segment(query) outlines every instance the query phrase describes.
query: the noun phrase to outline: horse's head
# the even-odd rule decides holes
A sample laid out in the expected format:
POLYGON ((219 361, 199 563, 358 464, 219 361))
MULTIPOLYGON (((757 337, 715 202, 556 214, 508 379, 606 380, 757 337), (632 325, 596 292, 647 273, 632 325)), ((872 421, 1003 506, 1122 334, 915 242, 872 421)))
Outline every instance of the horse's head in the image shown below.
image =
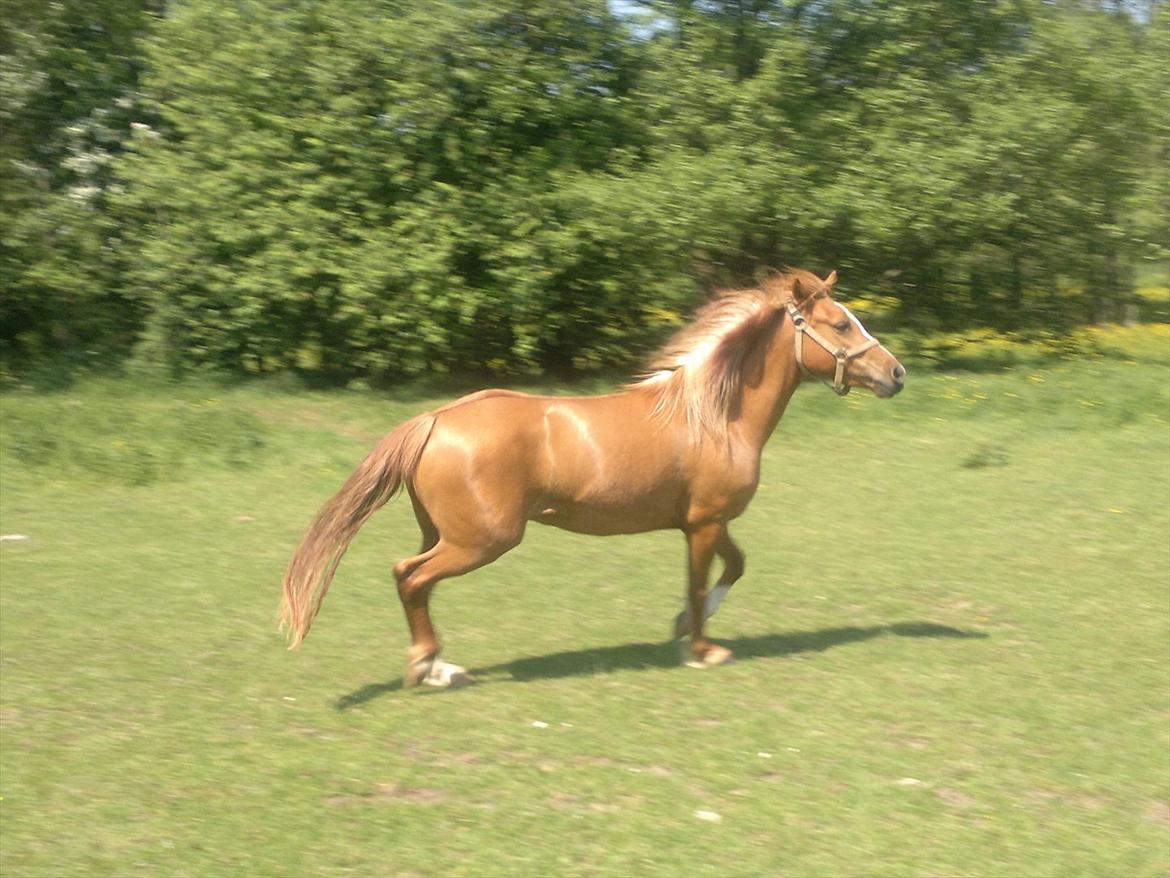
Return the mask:
POLYGON ((849 309, 832 299, 831 292, 838 278, 834 270, 823 282, 815 277, 793 278, 791 284, 791 296, 785 303, 794 324, 796 359, 804 373, 832 383, 833 390, 843 396, 854 386, 868 387, 878 397, 889 398, 903 389, 906 370, 894 356, 871 335, 849 309))

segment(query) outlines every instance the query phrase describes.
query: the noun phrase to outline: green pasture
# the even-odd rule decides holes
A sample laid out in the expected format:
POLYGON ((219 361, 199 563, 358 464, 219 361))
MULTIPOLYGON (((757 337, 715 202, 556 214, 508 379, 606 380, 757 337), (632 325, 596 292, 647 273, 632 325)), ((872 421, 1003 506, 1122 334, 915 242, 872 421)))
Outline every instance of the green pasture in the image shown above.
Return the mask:
POLYGON ((1100 335, 1092 355, 1055 351, 984 372, 912 369, 906 393, 890 402, 804 387, 766 450, 761 488, 733 533, 747 554, 749 570, 712 623, 713 636, 737 651, 737 664, 701 672, 681 667, 667 633, 683 592, 684 543, 674 532, 622 538, 583 538, 533 526, 522 546, 492 566, 441 586, 434 605, 449 659, 472 668, 482 685, 443 694, 399 689, 406 634, 389 569, 418 543, 408 504, 397 499, 355 541, 305 647, 288 654, 274 624, 281 573, 305 525, 381 433, 456 391, 416 385, 396 391, 317 391, 279 383, 173 383, 123 377, 47 390, 13 381, 3 396, 0 533, 28 538, 0 542, 0 873, 7 876, 679 875, 1160 876, 1170 866, 1170 338, 1164 324, 1100 335))

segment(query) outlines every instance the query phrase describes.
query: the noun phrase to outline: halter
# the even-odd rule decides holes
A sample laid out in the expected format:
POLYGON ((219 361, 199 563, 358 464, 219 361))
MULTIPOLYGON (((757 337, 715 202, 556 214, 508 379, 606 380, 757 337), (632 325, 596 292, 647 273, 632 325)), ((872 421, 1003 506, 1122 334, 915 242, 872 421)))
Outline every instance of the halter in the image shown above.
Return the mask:
POLYGON ((834 346, 809 324, 792 299, 785 300, 785 305, 792 319, 795 331, 794 339, 796 360, 804 376, 813 376, 803 362, 802 347, 803 338, 806 334, 826 351, 836 358, 836 368, 832 388, 837 395, 844 396, 848 394, 850 389, 844 382, 845 372, 848 362, 879 344, 876 339, 869 338, 849 348, 834 346))

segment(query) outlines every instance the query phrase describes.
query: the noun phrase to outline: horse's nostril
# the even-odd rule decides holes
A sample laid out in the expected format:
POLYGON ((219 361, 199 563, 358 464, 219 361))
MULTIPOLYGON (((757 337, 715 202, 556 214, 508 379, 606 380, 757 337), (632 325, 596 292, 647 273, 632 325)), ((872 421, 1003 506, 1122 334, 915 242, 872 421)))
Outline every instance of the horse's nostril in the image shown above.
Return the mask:
POLYGON ((900 364, 896 364, 891 371, 894 379, 900 382, 906 376, 906 369, 900 364))

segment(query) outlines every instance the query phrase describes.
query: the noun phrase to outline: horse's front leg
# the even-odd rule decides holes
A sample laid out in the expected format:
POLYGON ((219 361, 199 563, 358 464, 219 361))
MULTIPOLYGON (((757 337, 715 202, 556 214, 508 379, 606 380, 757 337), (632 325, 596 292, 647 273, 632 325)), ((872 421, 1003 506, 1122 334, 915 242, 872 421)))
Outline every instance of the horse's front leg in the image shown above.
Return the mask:
MULTIPOLYGON (((709 591, 705 599, 703 616, 705 620, 713 615, 730 589, 743 575, 745 568, 745 558, 742 552, 730 537, 727 527, 723 526, 715 546, 714 550, 723 562, 723 570, 718 581, 709 591)), ((677 615, 674 624, 674 638, 679 639, 691 633, 692 629, 689 601, 687 606, 677 615)))
POLYGON ((685 612, 690 616, 691 641, 688 653, 683 659, 688 666, 701 668, 726 663, 732 659, 731 651, 706 639, 703 633, 703 627, 707 614, 707 603, 709 595, 707 585, 711 563, 720 543, 726 536, 726 527, 718 522, 699 526, 687 531, 688 555, 688 606, 685 612))

